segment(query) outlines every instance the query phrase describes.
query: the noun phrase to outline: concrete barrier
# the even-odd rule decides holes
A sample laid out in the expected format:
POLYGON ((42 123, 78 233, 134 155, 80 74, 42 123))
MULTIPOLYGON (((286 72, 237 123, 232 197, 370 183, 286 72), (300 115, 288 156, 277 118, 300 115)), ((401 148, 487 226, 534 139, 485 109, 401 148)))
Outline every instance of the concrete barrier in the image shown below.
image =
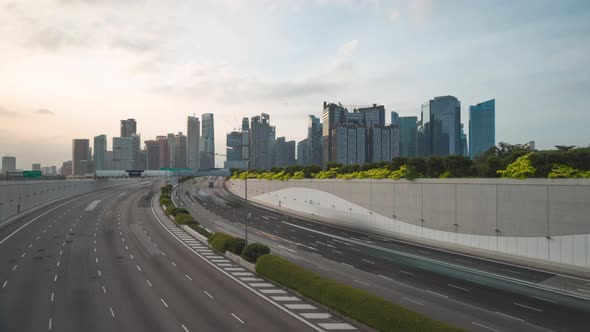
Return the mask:
MULTIPOLYGON (((248 180, 248 197, 258 203, 295 211, 324 218, 335 224, 372 233, 394 236, 400 235, 526 258, 590 269, 590 179, 534 179, 520 180, 498 179, 419 179, 414 181, 402 180, 351 180, 329 179, 323 180, 305 179, 284 181, 248 180)), ((244 193, 244 180, 231 180, 227 182, 228 189, 241 197, 244 193)))

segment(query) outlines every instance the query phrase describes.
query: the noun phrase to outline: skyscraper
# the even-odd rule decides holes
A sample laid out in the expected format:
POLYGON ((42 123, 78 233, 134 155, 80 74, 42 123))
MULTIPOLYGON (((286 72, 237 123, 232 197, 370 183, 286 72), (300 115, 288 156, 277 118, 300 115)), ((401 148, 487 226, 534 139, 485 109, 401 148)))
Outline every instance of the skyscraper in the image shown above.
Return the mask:
POLYGON ((87 165, 88 161, 89 149, 89 139, 72 139, 72 175, 82 175, 86 174, 88 170, 82 166, 87 165))
POLYGON ((367 134, 367 130, 364 126, 347 124, 342 124, 333 129, 333 149, 332 154, 335 162, 346 164, 356 164, 361 165, 367 162, 366 156, 367 156, 366 150, 367 144, 366 140, 367 134))
POLYGON ((322 125, 322 164, 337 160, 336 159, 333 154, 334 150, 334 134, 333 130, 342 122, 344 122, 347 111, 340 103, 338 104, 323 102, 322 125))
POLYGON ((157 135, 156 140, 158 142, 159 148, 159 157, 160 155, 159 166, 161 168, 169 168, 170 166, 170 155, 168 141, 166 136, 158 136, 157 135))
MULTIPOLYGON (((309 143, 307 138, 297 143, 297 165, 306 166, 311 164, 308 160, 308 156, 310 155, 308 151, 309 147, 309 143)), ((320 166, 321 164, 317 165, 320 166)))
POLYGON ((307 144, 305 160, 305 165, 315 165, 322 166, 322 124, 319 119, 313 115, 309 115, 308 120, 308 125, 307 144))
POLYGON ((398 118, 400 137, 399 152, 400 150, 400 157, 413 157, 417 156, 417 122, 418 120, 416 116, 410 116, 406 117, 400 117, 398 118))
POLYGON ((94 162, 95 170, 107 170, 106 150, 107 152, 107 138, 105 134, 94 137, 94 150, 94 162))
POLYGON ((175 154, 175 168, 187 168, 187 136, 183 135, 180 131, 174 138, 175 154))
POLYGON ((399 114, 396 112, 395 111, 391 111, 391 124, 394 125, 398 125, 399 123, 399 114))
POLYGON ((137 125, 135 119, 130 118, 126 120, 121 120, 120 129, 120 137, 132 137, 130 136, 137 133, 137 125))
POLYGON ((399 157, 399 129, 397 125, 388 125, 390 126, 368 128, 369 136, 369 161, 372 162, 383 162, 381 161, 390 162, 394 158, 399 157))
POLYGON ((172 132, 167 134, 167 139, 169 155, 169 163, 170 163, 169 167, 174 168, 176 167, 176 153, 175 140, 175 136, 172 132))
POLYGON ((486 151, 495 145, 495 98, 478 104, 474 106, 470 106, 469 117, 469 155, 472 160, 479 154, 486 151))
POLYGON ((188 168, 196 170, 200 168, 200 141, 200 123, 198 118, 193 116, 188 116, 187 121, 187 156, 188 168))
POLYGON ((362 121, 363 125, 367 128, 376 127, 381 127, 385 126, 385 109, 383 105, 372 104, 372 106, 355 109, 355 113, 357 112, 362 115, 362 121))
MULTIPOLYGON (((117 170, 129 170, 135 168, 134 161, 134 137, 113 137, 113 150, 112 169, 117 170)), ((139 159, 139 155, 137 158, 139 159)))
POLYGON ((422 118, 421 125, 419 129, 420 152, 420 156, 438 155, 436 156, 461 155, 460 132, 460 102, 455 96, 443 96, 441 97, 436 97, 422 105, 422 118))
POLYGON ((461 123, 460 138, 460 155, 468 157, 469 155, 468 144, 467 140, 467 136, 464 131, 464 124, 461 123))
POLYGON ((32 166, 31 170, 34 171, 41 171, 41 164, 37 163, 33 163, 32 166))
POLYGON ((145 166, 145 160, 142 159, 141 148, 141 139, 140 135, 135 134, 131 134, 130 138, 132 139, 132 157, 133 159, 132 168, 139 169, 143 169, 145 166))
POLYGON ((233 168, 246 169, 246 158, 243 158, 243 132, 237 131, 232 131, 226 135, 226 161, 224 165, 225 168, 233 168))
POLYGON ((160 167, 160 143, 155 140, 149 140, 145 141, 146 151, 146 170, 158 170, 160 167))
POLYGON ((250 133, 250 169, 268 169, 271 167, 269 161, 271 160, 270 151, 271 146, 269 140, 271 136, 271 127, 269 124, 269 115, 264 113, 259 116, 255 116, 251 118, 250 133))
POLYGON ((214 135, 214 115, 211 113, 206 113, 202 115, 202 136, 204 140, 204 154, 205 158, 204 163, 202 162, 200 163, 204 166, 201 167, 205 169, 210 169, 215 168, 215 158, 214 135))
POLYGON ((296 145, 295 141, 286 141, 285 137, 280 137, 276 139, 276 158, 275 167, 286 167, 296 165, 295 152, 296 145))
POLYGON ((5 173, 16 170, 16 157, 9 156, 5 156, 3 157, 2 158, 2 172, 5 173))

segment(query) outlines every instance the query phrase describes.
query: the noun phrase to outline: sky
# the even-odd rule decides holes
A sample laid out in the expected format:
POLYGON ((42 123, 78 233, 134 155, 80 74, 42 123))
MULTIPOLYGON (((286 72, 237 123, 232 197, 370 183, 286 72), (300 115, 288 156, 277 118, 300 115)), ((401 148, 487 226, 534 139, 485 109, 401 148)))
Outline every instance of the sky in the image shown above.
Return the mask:
POLYGON ((120 119, 135 118, 143 141, 171 132, 186 132, 186 116, 215 113, 215 152, 225 154, 226 133, 241 126, 241 118, 268 112, 271 123, 277 127, 277 136, 298 141, 306 137, 307 114, 321 116, 323 100, 354 106, 381 104, 403 116, 420 116, 420 105, 435 96, 454 95, 461 101, 462 122, 468 127, 468 106, 496 98, 496 142, 523 143, 534 140, 540 149, 552 148, 555 144, 585 146, 590 144, 588 131, 590 84, 590 1, 418 0, 397 1, 359 0, 161 0, 58 0, 0 1, 0 154, 17 156, 17 168, 30 169, 32 162, 59 166, 71 157, 71 140, 106 134, 110 150, 113 136, 118 136, 120 119))

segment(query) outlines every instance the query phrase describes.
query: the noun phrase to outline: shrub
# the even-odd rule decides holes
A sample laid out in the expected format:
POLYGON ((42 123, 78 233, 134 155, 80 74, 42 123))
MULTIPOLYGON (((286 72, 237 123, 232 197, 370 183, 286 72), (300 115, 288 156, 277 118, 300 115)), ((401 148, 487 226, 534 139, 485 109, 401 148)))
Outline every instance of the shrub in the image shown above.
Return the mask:
POLYGON ((530 154, 527 154, 516 159, 516 161, 508 165, 505 170, 497 170, 498 174, 500 174, 502 178, 506 178, 525 179, 534 176, 536 171, 534 167, 533 167, 529 158, 530 154))
POLYGON ((162 194, 161 196, 160 194, 160 199, 167 198, 167 199, 171 199, 171 196, 167 194, 162 194))
POLYGON ((172 204, 171 204, 167 206, 166 207, 165 211, 164 211, 167 216, 169 216, 171 214, 172 210, 174 210, 176 207, 172 204))
POLYGON ((183 213, 177 213, 175 217, 175 222, 178 224, 182 225, 197 224, 197 222, 191 215, 183 213))
POLYGON ((227 249, 230 252, 236 255, 241 255, 245 246, 245 240, 240 238, 232 238, 229 242, 227 249))
POLYGON ((382 298, 323 277, 307 270, 275 255, 264 255, 259 258, 256 264, 256 272, 300 293, 343 314, 380 331, 461 331, 461 330, 441 322, 434 320, 390 302, 382 298))
POLYGON ((173 214, 171 215, 175 216, 179 213, 190 214, 190 213, 187 209, 183 208, 175 208, 171 210, 170 214, 173 214))
POLYGON ((227 234, 223 233, 214 233, 215 236, 209 237, 208 241, 214 249, 222 253, 224 253, 228 248, 230 243, 233 238, 233 237, 227 234))
POLYGON ((270 254, 270 248, 265 245, 258 243, 252 243, 245 247, 241 255, 245 260, 252 263, 256 263, 259 257, 264 255, 266 254, 270 254))
POLYGON ((171 184, 170 184, 163 186, 161 189, 161 194, 168 194, 172 191, 172 187, 173 188, 171 184))
POLYGON ((166 206, 173 205, 173 203, 171 199, 167 198, 160 198, 159 202, 161 206, 162 205, 166 206))
POLYGON ((198 224, 189 224, 188 226, 200 234, 208 238, 212 236, 213 235, 200 225, 198 224))

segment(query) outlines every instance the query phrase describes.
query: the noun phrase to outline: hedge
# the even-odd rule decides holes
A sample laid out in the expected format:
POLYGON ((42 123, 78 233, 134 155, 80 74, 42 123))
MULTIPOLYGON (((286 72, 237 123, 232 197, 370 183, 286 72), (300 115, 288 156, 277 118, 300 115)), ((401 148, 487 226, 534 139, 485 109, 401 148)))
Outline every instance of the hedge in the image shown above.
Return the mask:
POLYGON ((174 217, 175 216, 179 213, 187 214, 191 214, 190 213, 187 209, 183 208, 175 208, 171 210, 170 215, 171 213, 174 217))
POLYGON ((228 251, 236 255, 241 255, 244 249, 245 245, 245 240, 240 238, 232 238, 229 243, 227 248, 227 252, 228 251))
POLYGON ((342 314, 367 325, 380 331, 463 331, 459 329, 404 308, 379 297, 318 275, 277 256, 268 254, 261 256, 256 262, 256 272, 300 293, 305 296, 331 308, 342 314))
POLYGON ((173 203, 171 199, 167 198, 163 198, 162 200, 162 197, 159 201, 160 205, 169 206, 169 205, 173 205, 173 203))
POLYGON ((197 222, 191 215, 183 213, 177 213, 175 217, 175 222, 178 224, 182 225, 197 224, 197 222))
POLYGON ((251 243, 244 249, 241 255, 245 260, 252 263, 256 263, 259 257, 270 253, 270 248, 262 244, 258 243, 251 243))
POLYGON ((164 213, 169 216, 171 214, 172 210, 174 210, 176 208, 173 204, 169 204, 171 205, 166 206, 164 213))
POLYGON ((234 237, 224 233, 216 233, 209 237, 208 241, 214 249, 220 252, 220 253, 224 253, 228 248, 230 243, 234 237))
POLYGON ((198 224, 189 224, 188 226, 200 234, 208 238, 212 236, 213 235, 200 225, 198 224))

